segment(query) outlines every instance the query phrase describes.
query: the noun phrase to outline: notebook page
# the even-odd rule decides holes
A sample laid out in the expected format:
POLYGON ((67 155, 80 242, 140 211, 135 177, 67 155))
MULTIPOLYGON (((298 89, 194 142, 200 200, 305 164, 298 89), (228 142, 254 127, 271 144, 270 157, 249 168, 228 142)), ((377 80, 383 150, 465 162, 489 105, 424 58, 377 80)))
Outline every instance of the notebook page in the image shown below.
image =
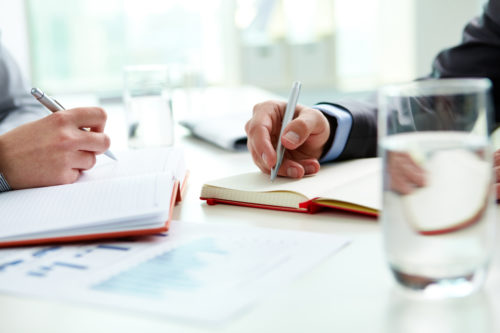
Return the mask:
POLYGON ((380 169, 378 172, 373 172, 361 174, 359 177, 341 185, 324 192, 319 195, 320 199, 334 200, 348 202, 378 210, 382 210, 382 174, 380 169))
POLYGON ((131 178, 126 180, 120 179, 111 179, 98 182, 82 182, 73 184, 41 188, 4 192, 0 201, 0 211, 2 211, 2 226, 0 230, 0 238, 12 237, 16 236, 61 230, 67 230, 72 234, 78 229, 86 226, 123 221, 134 222, 134 217, 141 218, 154 216, 169 210, 170 204, 170 199, 174 183, 171 175, 167 173, 155 175, 145 175, 131 178))
MULTIPOLYGON (((284 177, 277 177, 274 182, 270 181, 269 176, 260 172, 256 172, 237 175, 208 182, 205 184, 222 188, 233 189, 241 191, 266 192, 277 191, 289 191, 299 193, 310 199, 317 197, 325 197, 332 198, 335 194, 337 188, 358 183, 358 179, 364 179, 372 177, 380 178, 380 159, 374 158, 369 158, 322 165, 320 170, 317 174, 299 179, 292 179, 284 177)), ((351 189, 355 192, 362 192, 363 188, 363 184, 359 184, 351 189)))
MULTIPOLYGON (((308 198, 301 194, 287 191, 271 191, 267 192, 245 191, 237 190, 206 185, 202 189, 201 198, 218 198, 218 199, 257 204, 276 206, 295 208, 297 209, 300 203, 308 200, 308 198)), ((249 174, 253 176, 255 174, 249 174)))
POLYGON ((99 154, 96 165, 90 170, 83 172, 77 183, 105 180, 115 178, 121 178, 147 174, 154 174, 164 172, 172 172, 176 179, 182 183, 186 172, 186 167, 182 150, 174 147, 161 147, 154 148, 130 150, 114 152, 117 158, 117 162, 105 156, 99 154))

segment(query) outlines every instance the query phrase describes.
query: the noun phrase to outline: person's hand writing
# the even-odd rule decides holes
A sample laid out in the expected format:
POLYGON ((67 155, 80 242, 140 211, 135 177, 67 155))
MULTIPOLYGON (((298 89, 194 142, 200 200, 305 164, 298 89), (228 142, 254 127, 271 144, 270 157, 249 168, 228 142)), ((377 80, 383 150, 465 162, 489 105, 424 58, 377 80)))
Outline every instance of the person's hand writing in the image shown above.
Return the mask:
MULTIPOLYGON (((318 160, 328 139, 330 130, 328 119, 318 110, 299 105, 295 109, 295 117, 283 131, 282 143, 286 150, 282 164, 277 175, 295 178, 300 178, 308 174, 313 174, 319 171, 320 166, 318 160)), ((268 101, 254 106, 253 116, 246 124, 245 128, 248 138, 247 145, 255 163, 263 172, 269 174, 271 169, 277 162, 276 148, 281 128, 282 121, 286 108, 286 102, 268 101)))
POLYGON ((103 132, 106 120, 106 113, 101 108, 93 107, 77 108, 58 112, 36 121, 22 125, 0 136, 0 169, 9 184, 13 189, 17 189, 65 184, 76 181, 81 171, 92 168, 96 161, 96 154, 102 153, 107 150, 110 144, 110 138, 103 132), (90 128, 88 132, 81 129, 85 128, 90 128))

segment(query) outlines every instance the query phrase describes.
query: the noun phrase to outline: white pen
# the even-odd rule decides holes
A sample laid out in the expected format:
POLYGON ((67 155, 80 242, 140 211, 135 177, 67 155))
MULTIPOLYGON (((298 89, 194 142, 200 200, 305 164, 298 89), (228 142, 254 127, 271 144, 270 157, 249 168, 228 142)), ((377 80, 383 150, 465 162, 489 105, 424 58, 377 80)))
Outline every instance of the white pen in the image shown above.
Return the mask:
MULTIPOLYGON (((65 108, 56 100, 45 94, 44 92, 37 88, 32 88, 31 93, 36 99, 50 111, 54 113, 60 111, 65 110, 65 108)), ((114 160, 118 160, 110 150, 108 150, 103 154, 114 160)))
POLYGON ((285 128, 293 118, 299 95, 301 86, 301 84, 299 81, 295 81, 292 86, 292 88, 286 108, 282 123, 280 134, 278 139, 277 148, 277 161, 275 167, 271 169, 271 176, 270 178, 273 182, 277 175, 283 159, 285 150, 281 142, 282 135, 285 128))

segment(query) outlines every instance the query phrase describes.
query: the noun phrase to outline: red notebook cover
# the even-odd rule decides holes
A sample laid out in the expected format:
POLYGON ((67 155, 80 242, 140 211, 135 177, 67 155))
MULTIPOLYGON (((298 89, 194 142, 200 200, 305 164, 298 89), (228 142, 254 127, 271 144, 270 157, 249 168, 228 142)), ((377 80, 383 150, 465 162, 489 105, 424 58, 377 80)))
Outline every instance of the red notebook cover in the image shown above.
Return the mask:
POLYGON ((374 217, 378 217, 378 213, 368 212, 370 211, 359 210, 338 206, 327 205, 316 202, 315 199, 310 200, 300 203, 299 208, 296 208, 279 206, 251 203, 235 201, 213 198, 208 198, 200 197, 201 200, 206 200, 208 205, 227 204, 248 207, 274 210, 296 212, 313 214, 319 211, 326 209, 333 209, 345 211, 374 217))

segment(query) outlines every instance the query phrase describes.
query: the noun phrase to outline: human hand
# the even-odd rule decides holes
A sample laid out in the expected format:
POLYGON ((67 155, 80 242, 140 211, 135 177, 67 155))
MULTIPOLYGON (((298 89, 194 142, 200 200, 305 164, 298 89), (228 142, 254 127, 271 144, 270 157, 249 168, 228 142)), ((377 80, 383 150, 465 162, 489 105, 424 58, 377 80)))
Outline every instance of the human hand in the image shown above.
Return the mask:
MULTIPOLYGON (((313 174, 319 171, 320 166, 318 160, 328 139, 330 131, 329 123, 325 116, 318 110, 299 105, 295 108, 295 118, 285 127, 281 142, 286 149, 281 167, 277 175, 293 178, 300 178, 307 174, 313 174)), ((271 168, 275 166, 277 161, 276 147, 281 129, 282 120, 286 109, 286 102, 274 101, 267 101, 254 106, 252 118, 246 123, 245 128, 248 138, 247 145, 255 163, 264 173, 270 174, 271 168)))
POLYGON ((390 189, 402 195, 410 194, 417 187, 422 187, 426 185, 425 171, 418 165, 408 153, 400 152, 390 152, 389 150, 387 157, 387 164, 388 180, 390 183, 390 189))
POLYGON ((81 171, 92 168, 97 160, 95 155, 105 152, 110 144, 110 138, 103 132, 106 120, 106 114, 103 109, 95 107, 86 107, 60 111, 36 121, 22 125, 0 136, 0 170, 11 187, 17 189, 65 184, 76 181, 81 171), (89 127, 90 131, 84 131, 84 129, 89 127))

